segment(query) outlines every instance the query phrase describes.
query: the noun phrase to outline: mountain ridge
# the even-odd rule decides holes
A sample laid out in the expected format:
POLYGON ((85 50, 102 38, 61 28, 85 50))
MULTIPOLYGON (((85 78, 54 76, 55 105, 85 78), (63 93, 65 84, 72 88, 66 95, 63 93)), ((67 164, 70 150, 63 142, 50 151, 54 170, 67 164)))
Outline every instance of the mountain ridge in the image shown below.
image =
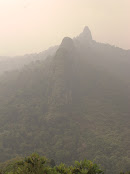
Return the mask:
MULTIPOLYGON (((59 47, 59 45, 56 46, 52 47, 51 47, 44 51, 39 53, 29 54, 27 54, 23 56, 17 56, 13 57, 5 56, 0 56, 0 75, 6 72, 14 70, 20 70, 25 66, 29 64, 34 61, 41 60, 43 60, 51 56, 55 56, 54 55, 59 47)), ((75 45, 78 48, 80 44, 82 48, 84 44, 86 48, 86 44, 90 47, 95 47, 95 46, 98 42, 92 39, 92 35, 90 29, 86 26, 85 26, 83 31, 76 37, 73 38, 75 45)), ((100 47, 102 44, 102 46, 104 45, 108 46, 108 44, 100 43, 99 42, 100 47)), ((128 50, 127 50, 121 49, 124 50, 126 55, 126 50, 130 55, 130 49, 128 50)), ((112 48, 122 49, 114 46, 112 46, 112 47, 114 47, 112 48)))

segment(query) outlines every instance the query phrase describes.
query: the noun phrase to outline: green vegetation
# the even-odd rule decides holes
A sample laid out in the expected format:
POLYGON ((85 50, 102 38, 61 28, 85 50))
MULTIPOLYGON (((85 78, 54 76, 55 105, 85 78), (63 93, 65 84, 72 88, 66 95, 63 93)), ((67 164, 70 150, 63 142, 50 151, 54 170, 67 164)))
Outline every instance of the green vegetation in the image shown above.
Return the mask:
POLYGON ((26 159, 17 160, 15 159, 11 161, 1 164, 0 169, 0 173, 3 174, 102 174, 104 173, 100 168, 99 166, 90 161, 85 160, 80 162, 76 161, 75 162, 73 166, 66 166, 66 165, 62 163, 59 165, 55 165, 54 162, 52 164, 52 160, 49 160, 44 157, 41 157, 37 154, 35 153, 30 156, 25 158, 26 159))
MULTIPOLYGON (((33 154, 25 158, 18 159, 13 159, 2 164, 0 164, 0 174, 104 174, 104 173, 100 166, 96 164, 91 161, 87 160, 79 161, 81 162, 76 161, 75 160, 74 165, 68 166, 63 163, 56 165, 54 160, 48 160, 47 158, 39 156, 37 153, 33 153, 33 154)), ((125 172, 127 173, 122 172, 119 174, 130 174, 130 172, 125 172)))
MULTIPOLYGON (((67 45, 62 43, 62 47, 59 48, 54 57, 50 57, 44 61, 38 61, 29 65, 24 67, 21 71, 15 71, 6 73, 0 77, 0 163, 18 156, 25 156, 30 154, 33 152, 37 152, 41 155, 45 156, 50 159, 54 159, 57 163, 59 165, 61 161, 67 165, 72 165, 72 161, 78 160, 79 161, 86 158, 89 160, 101 165, 105 173, 117 174, 121 171, 125 172, 130 170, 129 147, 129 123, 130 107, 129 109, 130 97, 129 93, 130 89, 130 79, 126 75, 129 70, 127 65, 128 52, 110 46, 94 43, 93 47, 84 47, 77 41, 75 46, 74 43, 68 39, 67 46, 70 41, 69 49, 63 46, 67 45), (120 67, 127 70, 119 74, 120 67), (122 55, 127 55, 124 59, 122 55)), ((61 169, 65 168, 61 164, 61 169)))

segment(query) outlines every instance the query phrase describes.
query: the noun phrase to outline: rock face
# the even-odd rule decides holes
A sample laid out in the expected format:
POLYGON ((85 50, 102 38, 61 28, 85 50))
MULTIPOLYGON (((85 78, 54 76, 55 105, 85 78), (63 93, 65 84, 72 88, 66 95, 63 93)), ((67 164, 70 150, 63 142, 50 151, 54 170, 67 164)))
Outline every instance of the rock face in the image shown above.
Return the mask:
POLYGON ((54 57, 51 72, 51 81, 53 81, 53 85, 49 85, 52 86, 52 87, 50 91, 50 95, 49 99, 50 107, 53 111, 56 110, 62 110, 62 111, 70 106, 72 101, 72 91, 73 73, 73 69, 76 56, 74 43, 72 39, 68 37, 66 37, 62 40, 61 44, 54 57))

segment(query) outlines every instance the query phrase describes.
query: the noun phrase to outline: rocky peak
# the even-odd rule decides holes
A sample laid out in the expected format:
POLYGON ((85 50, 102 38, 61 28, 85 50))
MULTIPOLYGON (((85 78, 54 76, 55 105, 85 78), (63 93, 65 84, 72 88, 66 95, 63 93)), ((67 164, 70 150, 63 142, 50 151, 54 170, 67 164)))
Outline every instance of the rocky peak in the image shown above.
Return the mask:
POLYGON ((74 48, 74 43, 72 39, 68 37, 65 37, 65 39, 64 37, 60 46, 60 48, 64 48, 68 50, 70 50, 74 48))
POLYGON ((92 37, 90 29, 89 30, 88 26, 85 26, 84 30, 83 31, 77 38, 81 43, 88 43, 92 41, 92 37))

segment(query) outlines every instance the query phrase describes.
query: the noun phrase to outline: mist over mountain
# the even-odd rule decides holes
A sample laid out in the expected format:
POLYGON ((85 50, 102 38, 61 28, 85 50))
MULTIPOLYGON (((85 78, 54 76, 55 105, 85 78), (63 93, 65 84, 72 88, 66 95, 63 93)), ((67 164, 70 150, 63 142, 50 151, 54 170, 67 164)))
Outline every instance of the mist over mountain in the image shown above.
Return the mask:
POLYGON ((129 145, 130 99, 130 50, 124 50, 108 44, 99 43, 93 40, 91 32, 88 27, 85 27, 82 33, 73 39, 65 36, 60 45, 40 54, 30 56, 30 60, 27 56, 21 58, 22 63, 19 69, 11 68, 9 72, 3 73, 7 67, 1 71, 3 74, 0 78, 0 150, 1 154, 0 159, 1 162, 9 159, 18 155, 24 155, 32 153, 34 151, 53 159, 58 163, 62 161, 70 165, 72 161, 86 158, 90 160, 94 160, 104 168, 105 172, 115 174, 121 171, 126 171, 130 170, 129 145), (25 62, 29 65, 24 66, 25 62))
POLYGON ((0 56, 0 75, 6 72, 14 70, 19 70, 30 63, 35 61, 47 59, 45 58, 52 56, 56 53, 56 51, 58 48, 58 46, 53 46, 55 47, 50 47, 50 48, 40 53, 31 54, 27 54, 23 56, 8 57, 4 56, 5 57, 0 56))

